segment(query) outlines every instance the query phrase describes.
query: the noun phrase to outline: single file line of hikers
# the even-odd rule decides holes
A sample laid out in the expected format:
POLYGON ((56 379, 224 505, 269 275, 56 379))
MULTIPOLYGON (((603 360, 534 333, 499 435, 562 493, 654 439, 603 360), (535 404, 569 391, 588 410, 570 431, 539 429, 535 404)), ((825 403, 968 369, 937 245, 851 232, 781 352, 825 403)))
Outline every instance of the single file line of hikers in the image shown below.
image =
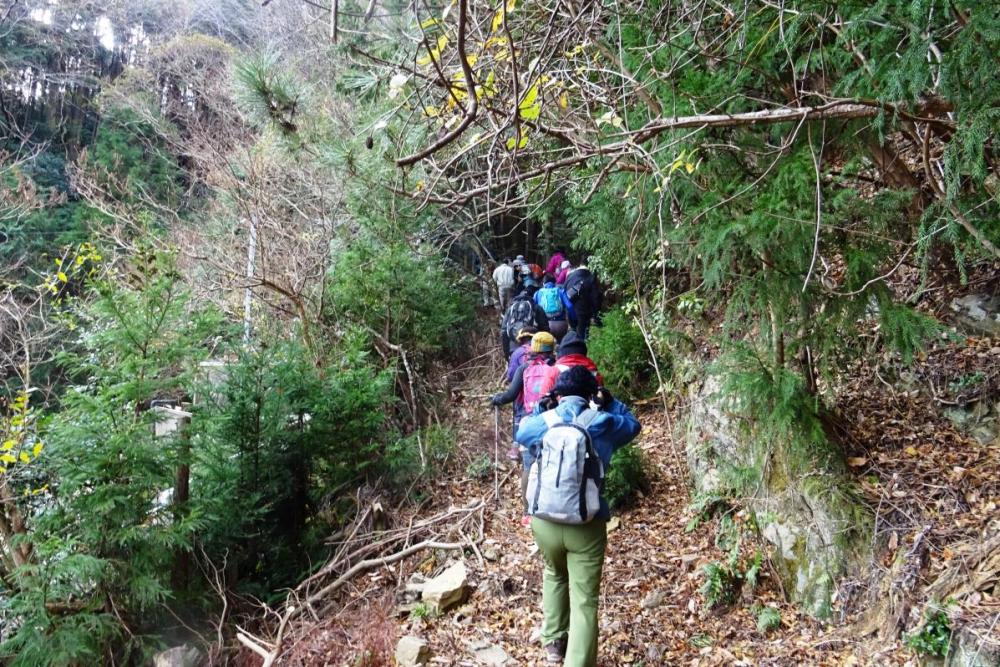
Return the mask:
POLYGON ((570 667, 596 667, 598 650, 598 606, 610 511, 602 489, 613 453, 633 440, 641 429, 638 421, 626 405, 611 395, 596 364, 588 356, 587 340, 592 322, 598 323, 604 296, 596 277, 586 265, 574 267, 560 248, 546 262, 545 269, 521 256, 500 264, 493 273, 501 313, 500 338, 502 351, 508 362, 505 373, 506 389, 489 397, 496 410, 503 405, 512 404, 512 442, 507 456, 521 464, 520 499, 525 510, 520 524, 529 528, 544 559, 542 644, 546 661, 570 667))

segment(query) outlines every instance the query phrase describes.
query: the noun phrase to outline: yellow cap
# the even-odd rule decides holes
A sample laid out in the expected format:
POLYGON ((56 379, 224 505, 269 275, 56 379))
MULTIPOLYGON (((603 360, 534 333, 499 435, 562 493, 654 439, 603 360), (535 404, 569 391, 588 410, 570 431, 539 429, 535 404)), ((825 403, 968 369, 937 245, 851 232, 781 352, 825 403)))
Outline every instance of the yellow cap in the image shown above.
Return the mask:
POLYGON ((532 337, 531 348, 532 352, 538 353, 541 352, 551 352, 554 350, 556 342, 555 338, 549 332, 538 332, 532 337))

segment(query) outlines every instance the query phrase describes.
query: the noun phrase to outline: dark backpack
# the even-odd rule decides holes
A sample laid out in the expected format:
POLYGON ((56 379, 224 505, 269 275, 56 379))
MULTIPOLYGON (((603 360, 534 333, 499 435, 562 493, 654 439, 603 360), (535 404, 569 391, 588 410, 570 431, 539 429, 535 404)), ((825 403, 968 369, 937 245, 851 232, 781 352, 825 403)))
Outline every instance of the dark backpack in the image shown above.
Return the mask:
POLYGON ((520 298, 513 301, 508 311, 506 321, 506 332, 510 340, 514 340, 521 329, 528 326, 537 326, 535 314, 535 303, 530 299, 524 298, 520 298))
POLYGON ((582 297, 585 301, 589 301, 594 288, 595 282, 594 276, 590 270, 585 268, 577 268, 568 275, 565 283, 564 288, 566 294, 571 303, 576 304, 580 302, 582 297))

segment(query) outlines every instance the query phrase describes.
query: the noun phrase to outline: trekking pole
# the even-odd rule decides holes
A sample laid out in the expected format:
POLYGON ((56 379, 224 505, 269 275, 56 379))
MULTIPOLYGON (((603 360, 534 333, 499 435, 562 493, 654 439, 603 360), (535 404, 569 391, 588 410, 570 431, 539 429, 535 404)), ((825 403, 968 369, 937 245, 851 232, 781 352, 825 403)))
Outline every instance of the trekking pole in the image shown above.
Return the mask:
POLYGON ((495 441, 494 464, 494 474, 495 500, 499 503, 499 460, 500 438, 500 410, 499 406, 494 406, 495 416, 495 441))

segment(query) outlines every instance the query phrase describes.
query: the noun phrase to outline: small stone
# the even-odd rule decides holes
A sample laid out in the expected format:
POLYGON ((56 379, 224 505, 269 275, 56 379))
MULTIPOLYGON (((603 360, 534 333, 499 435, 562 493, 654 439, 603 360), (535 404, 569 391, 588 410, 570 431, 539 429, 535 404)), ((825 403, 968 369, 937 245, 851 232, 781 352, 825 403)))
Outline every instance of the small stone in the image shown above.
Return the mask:
POLYGON ((419 637, 409 635, 401 638, 398 643, 396 648, 395 655, 396 663, 401 667, 413 667, 427 663, 431 657, 431 653, 426 641, 419 637))
POLYGON ((663 652, 661 647, 657 644, 650 644, 647 648, 646 652, 646 656, 650 661, 657 662, 661 660, 663 652))
POLYGON ((509 657, 501 647, 494 645, 488 645, 474 650, 474 654, 475 658, 479 663, 496 667, 501 667, 508 662, 509 657))
POLYGON ((202 663, 202 654, 196 647, 186 644, 182 645, 176 646, 156 654, 153 658, 153 663, 154 667, 196 667, 202 663))
POLYGON ((609 534, 613 532, 619 528, 621 523, 619 517, 612 517, 607 523, 607 533, 609 534))
POLYGON ((467 590, 467 573, 464 563, 458 561, 436 577, 424 583, 422 598, 433 613, 440 613, 464 600, 467 590))
POLYGON ((641 604, 644 609, 652 609, 661 605, 666 598, 667 594, 665 590, 661 589, 657 589, 649 592, 643 600, 641 604))
POLYGON ((531 633, 529 637, 529 643, 535 643, 541 641, 542 632, 541 627, 535 627, 533 628, 531 633))
POLYGON ((488 561, 497 561, 499 558, 499 554, 498 550, 496 546, 492 544, 487 544, 482 547, 481 552, 484 559, 488 561))
POLYGON ((688 571, 694 569, 695 565, 701 557, 700 554, 685 554, 680 557, 683 572, 684 571, 688 571))

